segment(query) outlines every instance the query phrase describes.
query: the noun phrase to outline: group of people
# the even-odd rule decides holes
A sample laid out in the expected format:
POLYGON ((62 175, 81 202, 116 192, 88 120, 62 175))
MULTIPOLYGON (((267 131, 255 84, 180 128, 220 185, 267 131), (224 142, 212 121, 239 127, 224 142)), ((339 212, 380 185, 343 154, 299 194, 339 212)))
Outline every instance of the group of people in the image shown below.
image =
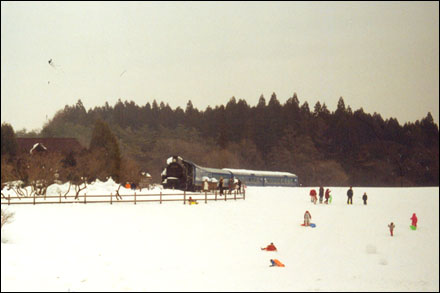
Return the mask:
MULTIPOLYGON (((353 197, 354 193, 351 185, 347 192, 347 203, 348 205, 353 204, 353 197)), ((367 201, 368 197, 365 191, 362 197, 362 198, 364 205, 367 205, 367 201)))
MULTIPOLYGON (((278 266, 279 267, 284 267, 286 266, 277 259, 270 259, 270 263, 271 263, 270 267, 278 266)), ((261 248, 261 250, 270 251, 277 251, 277 249, 273 243, 272 241, 269 245, 264 248, 261 248)))
MULTIPOLYGON (((319 195, 319 203, 321 204, 323 203, 328 204, 332 202, 332 195, 330 194, 331 190, 327 188, 324 194, 324 188, 321 186, 319 189, 319 194, 318 194, 317 193, 315 189, 311 189, 309 194, 311 198, 311 202, 315 204, 318 202, 318 196, 319 195), (325 202, 324 200, 325 197, 325 202)), ((353 197, 354 193, 352 188, 351 185, 347 192, 347 202, 348 206, 353 204, 353 197)), ((367 206, 367 201, 368 197, 366 193, 365 191, 362 197, 365 206, 366 204, 367 206)))
MULTIPOLYGON (((242 187, 242 183, 240 179, 238 179, 236 180, 236 184, 234 184, 234 178, 230 178, 228 182, 228 186, 229 194, 231 194, 235 187, 237 189, 237 193, 241 194, 242 187)), ((218 184, 219 191, 221 196, 223 195, 223 191, 226 189, 226 186, 224 186, 224 181, 223 177, 221 177, 218 184)), ((204 192, 208 192, 210 190, 209 185, 208 179, 205 179, 203 185, 203 190, 204 192)))
MULTIPOLYGON (((330 190, 327 188, 324 194, 324 188, 321 186, 319 189, 319 202, 323 204, 323 197, 325 197, 325 204, 329 204, 329 198, 331 204, 331 199, 330 190)), ((347 192, 347 205, 353 205, 353 197, 354 193, 351 185, 347 192)), ((304 226, 310 226, 311 214, 307 210, 304 215, 304 226)), ((310 192, 311 200, 315 205, 318 200, 316 190, 311 188, 310 192)), ((412 229, 416 230, 417 224, 417 217, 414 212, 413 215, 410 219, 412 220, 412 229)), ((365 191, 362 197, 363 205, 367 205, 368 196, 365 191)), ((390 235, 393 236, 393 232, 396 225, 392 222, 388 226, 390 231, 390 235)))
MULTIPOLYGON (((324 194, 324 188, 321 186, 319 189, 319 203, 321 204, 323 203, 323 199, 325 196, 325 200, 324 203, 326 204, 331 203, 332 197, 330 194, 331 190, 327 188, 324 194)), ((311 189, 310 193, 311 199, 311 203, 312 201, 315 205, 316 204, 318 200, 316 191, 315 189, 311 189)))
MULTIPOLYGON (((418 219, 415 213, 413 213, 412 217, 410 218, 411 222, 412 220, 411 227, 415 227, 411 229, 415 230, 417 227, 417 225, 418 219)), ((395 226, 395 225, 392 221, 388 226, 390 233, 391 237, 393 237, 393 233, 395 226)))
MULTIPOLYGON (((309 211, 306 211, 304 215, 304 226, 310 226, 310 221, 312 217, 309 211)), ((277 259, 270 259, 270 267, 274 267, 275 266, 280 267, 284 267, 286 266, 277 259)), ((277 251, 277 249, 273 242, 270 243, 270 244, 265 247, 261 248, 261 250, 268 251, 277 251)), ((412 221, 412 225, 413 227, 417 227, 417 223, 418 219, 415 213, 414 212, 411 218, 410 218, 412 221)), ((392 221, 388 226, 389 228, 391 237, 393 237, 393 233, 395 226, 395 225, 392 221)))

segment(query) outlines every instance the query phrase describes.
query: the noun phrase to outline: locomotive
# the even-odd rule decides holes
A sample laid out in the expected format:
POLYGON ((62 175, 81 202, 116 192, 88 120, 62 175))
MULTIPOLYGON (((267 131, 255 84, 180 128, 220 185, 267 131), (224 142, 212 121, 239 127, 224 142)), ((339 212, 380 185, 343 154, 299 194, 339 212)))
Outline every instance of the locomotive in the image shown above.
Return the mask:
POLYGON ((210 182, 217 182, 223 179, 223 186, 228 186, 230 180, 234 181, 238 178, 244 184, 248 186, 284 186, 295 187, 299 186, 298 177, 297 175, 287 172, 259 171, 252 170, 232 169, 227 168, 221 169, 202 167, 190 161, 182 159, 180 156, 173 156, 167 159, 167 165, 162 174, 162 184, 164 188, 176 189, 192 191, 197 191, 202 189, 203 183, 206 179, 210 182))

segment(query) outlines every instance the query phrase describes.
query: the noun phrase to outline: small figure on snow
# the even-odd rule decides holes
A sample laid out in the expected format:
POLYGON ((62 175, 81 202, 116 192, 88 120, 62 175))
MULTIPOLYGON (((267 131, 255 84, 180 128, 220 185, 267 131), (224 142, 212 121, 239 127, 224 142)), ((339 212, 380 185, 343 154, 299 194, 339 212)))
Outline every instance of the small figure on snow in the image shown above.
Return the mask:
POLYGON ((364 205, 367 205, 367 200, 368 198, 366 193, 365 191, 363 196, 362 197, 363 202, 364 200, 364 205))
POLYGON ((320 185, 319 192, 319 203, 322 204, 324 195, 324 188, 321 186, 320 185))
POLYGON ((327 204, 329 203, 330 193, 331 192, 327 187, 325 194, 325 202, 323 203, 327 204))
POLYGON ((311 203, 312 201, 315 205, 317 201, 317 194, 315 189, 311 189, 310 193, 311 199, 311 203))
POLYGON ((412 221, 412 226, 417 227, 417 223, 418 219, 415 213, 414 212, 411 218, 410 218, 412 221))
POLYGON ((204 183, 203 184, 203 190, 204 192, 208 192, 209 190, 209 186, 208 179, 205 179, 204 183))
POLYGON ((304 226, 308 226, 310 225, 311 215, 309 212, 310 211, 306 211, 304 215, 304 226))
POLYGON ((277 251, 277 249, 273 243, 273 242, 266 247, 265 248, 261 248, 261 250, 272 251, 277 251))
POLYGON ((390 232, 391 236, 393 236, 393 231, 395 227, 394 223, 392 222, 388 225, 390 232))
POLYGON ((223 194, 223 177, 220 177, 219 184, 219 188, 220 196, 224 195, 223 194))
POLYGON ((190 196, 188 201, 189 203, 189 205, 198 204, 197 200, 192 199, 192 197, 190 196))
POLYGON ((353 196, 353 191, 351 185, 348 191, 347 190, 347 195, 348 199, 347 200, 347 204, 351 204, 352 206, 353 202, 352 200, 353 196))
POLYGON ((270 259, 271 264, 270 267, 276 266, 281 267, 285 267, 285 265, 281 263, 278 259, 270 259))
POLYGON ((232 178, 230 178, 228 183, 229 193, 230 194, 232 194, 232 190, 234 189, 234 179, 232 178))

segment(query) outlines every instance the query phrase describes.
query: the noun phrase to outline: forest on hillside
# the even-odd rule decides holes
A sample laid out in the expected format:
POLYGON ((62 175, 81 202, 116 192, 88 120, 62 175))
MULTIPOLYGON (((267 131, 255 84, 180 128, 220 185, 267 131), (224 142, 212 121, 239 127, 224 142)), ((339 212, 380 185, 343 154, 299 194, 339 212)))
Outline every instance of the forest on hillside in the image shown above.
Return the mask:
POLYGON ((298 175, 302 186, 326 185, 331 186, 439 186, 439 130, 430 113, 423 119, 401 125, 393 118, 384 120, 379 113, 369 114, 364 112, 362 108, 354 111, 340 97, 336 110, 330 111, 324 103, 317 102, 311 110, 307 102, 300 104, 296 93, 282 105, 274 92, 268 102, 262 94, 256 106, 251 106, 244 100, 232 97, 227 104, 199 111, 189 100, 185 109, 178 107, 174 110, 167 104, 154 102, 140 106, 131 101, 118 101, 113 107, 108 104, 86 110, 81 100, 58 111, 39 133, 16 132, 17 137, 35 136, 44 137, 74 137, 84 146, 88 148, 92 138, 92 132, 98 119, 106 122, 117 139, 121 153, 135 161, 141 168, 152 175, 155 182, 160 182, 160 174, 169 156, 178 155, 201 166, 221 168, 225 167, 260 170, 287 171, 298 175))

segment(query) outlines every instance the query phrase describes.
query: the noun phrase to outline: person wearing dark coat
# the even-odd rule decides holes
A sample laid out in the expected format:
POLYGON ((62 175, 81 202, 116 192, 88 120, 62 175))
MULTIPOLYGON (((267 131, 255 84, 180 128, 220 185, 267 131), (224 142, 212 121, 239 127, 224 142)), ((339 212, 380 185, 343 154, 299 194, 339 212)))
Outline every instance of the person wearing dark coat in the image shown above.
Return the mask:
POLYGON ((223 178, 221 177, 219 182, 219 186, 220 196, 224 195, 223 194, 223 178))
POLYGON ((240 179, 239 178, 237 184, 238 188, 237 186, 238 190, 238 193, 241 194, 241 185, 242 183, 240 179))
POLYGON ((347 192, 347 198, 348 196, 347 203, 347 204, 351 204, 351 205, 353 204, 352 200, 353 196, 353 191, 351 186, 347 192))
POLYGON ((324 188, 321 186, 319 189, 319 200, 320 204, 322 204, 324 195, 324 188))
POLYGON ((367 198, 368 198, 366 193, 366 191, 362 197, 363 202, 364 200, 364 205, 367 205, 367 198))

